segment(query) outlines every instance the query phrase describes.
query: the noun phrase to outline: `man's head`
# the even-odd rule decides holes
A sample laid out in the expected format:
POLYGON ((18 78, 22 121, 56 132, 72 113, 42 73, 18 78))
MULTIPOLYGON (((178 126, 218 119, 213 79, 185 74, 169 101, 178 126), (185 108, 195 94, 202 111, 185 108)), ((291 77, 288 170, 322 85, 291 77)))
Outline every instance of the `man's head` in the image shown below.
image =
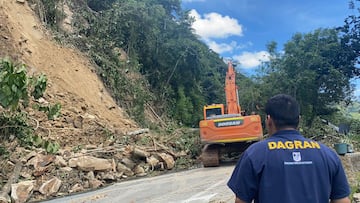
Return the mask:
POLYGON ((266 123, 269 131, 269 134, 273 134, 275 131, 283 129, 291 128, 295 129, 298 127, 299 121, 300 110, 298 102, 292 97, 288 95, 284 94, 279 94, 269 99, 265 107, 265 111, 267 115, 267 119, 266 123))

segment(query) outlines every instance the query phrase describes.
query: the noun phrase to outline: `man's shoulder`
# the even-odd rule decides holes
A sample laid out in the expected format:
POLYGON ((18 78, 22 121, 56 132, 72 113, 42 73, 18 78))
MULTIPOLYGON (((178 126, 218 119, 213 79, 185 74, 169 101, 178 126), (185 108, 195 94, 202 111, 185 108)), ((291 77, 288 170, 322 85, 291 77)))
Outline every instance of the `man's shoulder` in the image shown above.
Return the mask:
POLYGON ((259 152, 264 151, 267 149, 268 141, 269 140, 260 140, 262 141, 258 141, 252 144, 248 147, 246 151, 249 153, 247 154, 253 154, 253 152, 256 152, 256 154, 259 154, 259 152))

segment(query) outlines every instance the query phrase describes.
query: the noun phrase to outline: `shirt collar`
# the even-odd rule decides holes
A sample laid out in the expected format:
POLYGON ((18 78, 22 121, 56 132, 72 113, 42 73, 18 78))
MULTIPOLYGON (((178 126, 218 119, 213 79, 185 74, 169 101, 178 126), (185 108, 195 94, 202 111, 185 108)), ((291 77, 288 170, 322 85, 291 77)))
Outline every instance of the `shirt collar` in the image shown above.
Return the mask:
POLYGON ((302 137, 302 135, 296 130, 280 130, 278 131, 271 136, 269 137, 281 137, 288 138, 290 136, 292 137, 297 136, 295 137, 300 136, 302 137))

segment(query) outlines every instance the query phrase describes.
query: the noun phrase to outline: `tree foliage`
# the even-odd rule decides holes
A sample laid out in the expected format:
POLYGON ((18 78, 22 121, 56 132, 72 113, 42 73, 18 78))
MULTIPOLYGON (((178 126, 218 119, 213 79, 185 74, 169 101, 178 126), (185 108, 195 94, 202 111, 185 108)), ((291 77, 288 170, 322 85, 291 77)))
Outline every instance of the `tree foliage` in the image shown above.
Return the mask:
MULTIPOLYGON (((353 14, 349 16, 345 19, 345 25, 339 28, 341 31, 343 35, 344 44, 350 49, 352 50, 352 56, 355 63, 359 65, 360 63, 360 10, 360 1, 358 0, 350 0, 349 4, 349 8, 353 10, 353 14)), ((356 69, 354 73, 355 74, 359 77, 360 77, 360 70, 356 69)))
POLYGON ((356 76, 357 68, 355 68, 353 51, 349 48, 341 37, 336 29, 319 29, 310 33, 304 34, 296 33, 292 39, 285 44, 284 54, 274 53, 274 44, 269 45, 269 52, 273 55, 270 63, 265 67, 266 75, 262 78, 264 95, 269 96, 278 93, 286 93, 295 97, 300 103, 303 115, 308 125, 310 125, 316 116, 331 114, 336 110, 333 105, 341 101, 350 100, 353 89, 350 83, 350 79, 356 76))
POLYGON ((83 50, 88 51, 99 68, 98 72, 105 84, 112 92, 119 105, 128 109, 129 114, 138 121, 144 124, 143 112, 146 104, 151 103, 159 114, 177 119, 182 123, 189 125, 197 124, 201 117, 202 106, 209 102, 219 101, 223 96, 223 82, 225 66, 219 55, 213 52, 193 34, 191 27, 192 20, 185 11, 181 10, 181 2, 177 0, 166 1, 162 0, 110 0, 106 1, 88 0, 88 5, 95 13, 82 14, 91 25, 84 28, 79 32, 89 39, 86 43, 92 45, 83 50), (144 78, 139 81, 132 81, 126 76, 130 72, 140 72, 144 78), (119 60, 118 49, 123 50, 122 57, 127 59, 119 60), (187 116, 176 116, 177 112, 189 112, 187 116), (185 101, 186 105, 179 105, 180 100, 185 101))

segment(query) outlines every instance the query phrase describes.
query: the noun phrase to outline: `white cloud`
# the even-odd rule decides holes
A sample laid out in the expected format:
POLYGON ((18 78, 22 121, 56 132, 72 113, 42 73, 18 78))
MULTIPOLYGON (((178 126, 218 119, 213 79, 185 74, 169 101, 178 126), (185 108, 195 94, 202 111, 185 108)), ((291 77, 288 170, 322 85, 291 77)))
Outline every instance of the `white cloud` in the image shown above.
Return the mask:
POLYGON ((266 51, 261 51, 259 52, 244 52, 240 55, 233 56, 233 59, 236 61, 240 62, 241 67, 246 68, 253 68, 258 66, 262 63, 260 62, 265 62, 270 60, 270 54, 266 51))
POLYGON ((358 85, 355 87, 354 94, 354 95, 356 98, 357 99, 360 101, 360 85, 358 85))
POLYGON ((205 42, 209 47, 211 49, 215 52, 219 54, 227 53, 231 53, 235 50, 244 49, 252 46, 253 44, 250 42, 245 43, 243 44, 239 44, 235 41, 231 41, 230 43, 219 43, 213 40, 205 39, 205 42))
POLYGON ((194 17, 195 21, 192 26, 197 34, 200 36, 205 39, 216 38, 225 38, 227 37, 236 35, 237 36, 242 36, 243 34, 243 29, 241 24, 239 24, 237 20, 228 16, 223 16, 217 13, 212 13, 204 14, 203 17, 195 10, 194 9, 190 11, 190 16, 194 17))
POLYGON ((233 41, 230 43, 218 43, 214 41, 210 40, 207 40, 206 43, 209 47, 211 49, 217 53, 220 54, 227 52, 231 52, 238 47, 237 42, 233 41))

